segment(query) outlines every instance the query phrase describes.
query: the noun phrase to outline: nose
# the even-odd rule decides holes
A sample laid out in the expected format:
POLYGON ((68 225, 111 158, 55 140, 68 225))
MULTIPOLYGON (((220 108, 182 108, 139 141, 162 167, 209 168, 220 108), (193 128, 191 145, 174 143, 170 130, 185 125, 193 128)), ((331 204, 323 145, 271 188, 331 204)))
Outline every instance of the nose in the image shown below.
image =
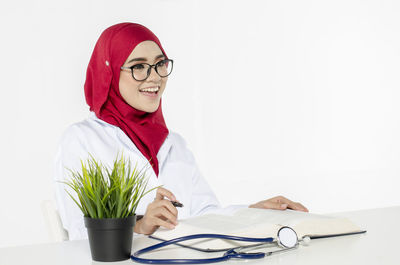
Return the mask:
POLYGON ((155 69, 155 66, 151 66, 149 69, 150 73, 147 79, 149 81, 159 81, 161 78, 158 74, 155 69))

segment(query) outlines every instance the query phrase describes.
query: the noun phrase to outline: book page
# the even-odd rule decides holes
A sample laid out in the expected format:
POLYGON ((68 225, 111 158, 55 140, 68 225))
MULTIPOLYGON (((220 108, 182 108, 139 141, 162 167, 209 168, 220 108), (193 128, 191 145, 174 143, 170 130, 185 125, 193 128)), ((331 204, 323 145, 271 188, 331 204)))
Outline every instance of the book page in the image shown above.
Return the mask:
POLYGON ((340 234, 361 231, 360 228, 348 219, 344 218, 339 218, 291 210, 287 210, 283 211, 279 210, 244 208, 246 209, 241 209, 234 213, 234 215, 243 216, 248 216, 249 222, 258 223, 267 222, 276 224, 280 226, 289 226, 295 230, 299 238, 300 238, 306 235, 311 236, 316 236, 340 234))
MULTIPOLYGON (((210 214, 206 215, 180 220, 178 225, 173 230, 169 230, 161 228, 154 233, 153 236, 165 240, 173 239, 174 238, 196 234, 203 234, 207 233, 249 237, 268 237, 276 235, 279 226, 265 222, 261 224, 259 222, 255 228, 255 222, 250 222, 246 216, 236 216, 224 215, 210 214), (259 232, 263 230, 263 234, 259 232)), ((207 249, 219 249, 236 247, 253 244, 255 242, 250 242, 234 241, 218 239, 197 239, 183 242, 184 245, 207 249)))
MULTIPOLYGON (((159 229, 152 236, 166 240, 196 234, 221 234, 256 238, 271 237, 275 238, 280 227, 285 226, 289 226, 295 230, 299 238, 305 235, 316 236, 330 235, 361 231, 359 227, 347 219, 314 214, 290 210, 284 210, 286 211, 265 209, 244 208, 237 211, 232 215, 225 215, 211 214, 180 220, 178 225, 173 230, 159 229)), ((214 249, 229 248, 253 244, 248 242, 224 240, 218 239, 199 239, 183 242, 182 244, 195 247, 207 249, 214 249)))
POLYGON ((304 221, 317 220, 326 220, 335 219, 335 218, 327 216, 320 215, 297 211, 291 210, 284 210, 260 209, 248 208, 244 208, 235 212, 234 216, 246 217, 249 222, 256 223, 261 223, 266 222, 280 225, 281 226, 288 226, 293 227, 299 223, 304 221))
POLYGON ((306 236, 318 236, 335 235, 349 233, 359 232, 362 230, 358 226, 346 218, 337 218, 331 217, 331 219, 316 219, 298 222, 294 227, 295 230, 299 238, 306 236))

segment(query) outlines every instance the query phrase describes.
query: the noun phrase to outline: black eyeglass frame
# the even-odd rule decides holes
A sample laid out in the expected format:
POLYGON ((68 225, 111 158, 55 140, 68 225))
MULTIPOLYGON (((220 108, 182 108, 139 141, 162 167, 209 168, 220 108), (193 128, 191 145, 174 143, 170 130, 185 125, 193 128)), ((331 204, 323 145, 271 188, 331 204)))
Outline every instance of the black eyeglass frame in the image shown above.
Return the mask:
POLYGON ((119 69, 126 70, 131 70, 131 74, 133 78, 137 81, 143 81, 147 79, 150 75, 152 67, 153 68, 154 68, 156 73, 161 77, 165 77, 169 76, 172 72, 173 68, 173 60, 171 59, 164 59, 152 65, 147 63, 141 63, 133 65, 129 67, 123 67, 123 66, 119 69), (134 74, 133 69, 136 65, 148 65, 149 67, 147 71, 147 76, 143 79, 139 80, 134 77, 134 74), (171 68, 170 72, 166 75, 161 75, 158 71, 158 65, 163 62, 164 63, 169 62, 167 63, 171 63, 171 68))

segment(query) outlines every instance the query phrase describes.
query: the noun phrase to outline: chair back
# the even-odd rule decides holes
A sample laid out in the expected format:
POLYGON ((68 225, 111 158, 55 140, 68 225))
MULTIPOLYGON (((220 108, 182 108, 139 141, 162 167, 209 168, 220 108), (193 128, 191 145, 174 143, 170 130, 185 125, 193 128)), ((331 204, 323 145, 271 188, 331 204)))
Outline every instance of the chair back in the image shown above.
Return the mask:
POLYGON ((42 214, 43 213, 50 239, 54 242, 58 242, 65 241, 69 240, 68 233, 63 227, 60 216, 56 208, 54 201, 50 200, 46 200, 41 203, 42 214))

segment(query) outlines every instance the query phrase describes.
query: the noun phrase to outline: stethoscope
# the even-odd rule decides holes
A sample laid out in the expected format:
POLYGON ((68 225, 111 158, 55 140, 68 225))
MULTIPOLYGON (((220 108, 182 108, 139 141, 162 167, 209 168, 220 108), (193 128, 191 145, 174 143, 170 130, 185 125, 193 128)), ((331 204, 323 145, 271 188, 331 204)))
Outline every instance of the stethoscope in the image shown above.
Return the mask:
POLYGON ((136 262, 148 264, 205 264, 225 261, 231 259, 260 259, 273 254, 295 249, 298 247, 300 241, 307 245, 310 243, 310 237, 305 236, 299 240, 295 231, 291 227, 284 226, 279 229, 276 239, 272 237, 262 238, 254 238, 215 234, 196 234, 177 238, 159 243, 140 250, 131 255, 131 259, 136 262), (149 259, 139 258, 140 255, 172 244, 177 244, 184 241, 196 239, 201 239, 199 238, 221 239, 228 240, 252 242, 261 244, 238 247, 225 250, 226 251, 221 257, 202 259, 149 259), (269 246, 277 246, 281 248, 279 250, 264 252, 245 252, 247 251, 269 246))

